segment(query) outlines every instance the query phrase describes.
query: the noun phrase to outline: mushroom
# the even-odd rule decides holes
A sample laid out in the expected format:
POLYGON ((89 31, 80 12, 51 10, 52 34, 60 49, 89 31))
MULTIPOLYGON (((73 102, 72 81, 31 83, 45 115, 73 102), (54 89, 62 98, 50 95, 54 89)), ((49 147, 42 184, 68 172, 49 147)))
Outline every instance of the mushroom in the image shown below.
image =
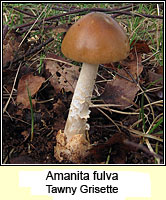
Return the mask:
POLYGON ((112 18, 106 14, 98 12, 93 12, 84 16, 80 19, 73 25, 69 29, 64 38, 62 44, 61 49, 63 53, 66 57, 78 62, 83 62, 82 67, 78 81, 75 89, 70 108, 67 121, 65 126, 64 133, 59 131, 56 137, 57 143, 55 149, 55 156, 60 162, 64 159, 70 160, 70 161, 75 163, 79 163, 83 162, 85 158, 88 154, 88 149, 90 149, 90 144, 86 137, 86 131, 89 130, 89 125, 86 123, 90 113, 89 108, 90 103, 99 65, 100 64, 104 64, 112 62, 117 62, 126 58, 128 55, 130 48, 128 39, 124 31, 118 23, 112 18))

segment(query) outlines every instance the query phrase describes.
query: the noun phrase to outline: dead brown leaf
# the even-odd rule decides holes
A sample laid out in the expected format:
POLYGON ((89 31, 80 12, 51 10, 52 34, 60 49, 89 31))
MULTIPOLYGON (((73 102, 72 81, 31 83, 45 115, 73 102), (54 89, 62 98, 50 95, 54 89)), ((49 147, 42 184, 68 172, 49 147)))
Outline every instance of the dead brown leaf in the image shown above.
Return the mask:
MULTIPOLYGON (((23 76, 22 76, 20 80, 19 80, 17 96, 17 100, 16 98, 17 103, 22 103, 24 108, 30 108, 30 104, 29 99, 27 88, 28 88, 32 97, 33 97, 33 95, 37 93, 37 92, 41 86, 42 84, 45 80, 43 77, 35 76, 31 73, 23 76)), ((35 104, 35 100, 33 100, 32 103, 35 104)))
POLYGON ((135 95, 139 90, 139 88, 134 84, 124 79, 117 79, 111 82, 107 83, 104 93, 102 94, 102 98, 106 103, 110 104, 114 104, 119 105, 118 108, 122 109, 122 110, 131 105, 131 103, 133 100, 135 96, 135 95))
POLYGON ((78 79, 79 73, 79 68, 74 66, 70 66, 66 64, 62 66, 60 66, 60 63, 56 61, 58 60, 62 60, 63 63, 64 59, 51 54, 52 55, 47 56, 47 58, 45 61, 46 69, 48 69, 50 73, 51 73, 53 77, 50 80, 50 81, 52 85, 55 89, 55 92, 58 93, 63 89, 67 92, 74 92, 74 89, 76 85, 78 79), (55 61, 52 59, 56 59, 55 61))
POLYGON ((149 83, 150 83, 154 82, 154 85, 163 85, 163 75, 153 72, 149 70, 148 73, 148 79, 149 83))
POLYGON ((136 40, 134 40, 131 45, 132 47, 133 45, 133 48, 131 52, 134 53, 135 53, 135 51, 138 53, 146 53, 146 54, 150 52, 150 49, 146 41, 140 40, 134 41, 136 40))
POLYGON ((163 66, 159 65, 158 65, 155 71, 156 73, 162 75, 163 77, 163 66))
POLYGON ((5 66, 8 62, 12 61, 14 57, 16 52, 17 52, 20 42, 19 39, 21 39, 17 37, 15 33, 11 32, 9 32, 6 37, 3 41, 3 66, 5 66))
POLYGON ((124 140, 127 138, 125 134, 123 133, 116 133, 110 138, 109 138, 107 142, 101 144, 97 144, 97 145, 92 147, 90 150, 90 154, 89 156, 93 158, 95 161, 95 162, 99 163, 103 161, 103 159, 107 159, 105 158, 103 158, 103 153, 106 152, 107 152, 107 156, 110 148, 111 147, 112 147, 111 158, 113 162, 113 163, 120 164, 124 164, 126 161, 126 155, 129 151, 130 150, 129 146, 128 146, 124 144, 124 140))
POLYGON ((65 107, 65 106, 61 100, 59 98, 57 102, 53 104, 53 108, 55 112, 58 116, 64 115, 65 107))
MULTIPOLYGON (((141 74, 143 69, 142 60, 142 56, 143 55, 139 54, 138 55, 133 57, 133 59, 129 60, 125 60, 121 62, 121 65, 125 67, 132 76, 134 79, 138 78, 140 74, 141 74)), ((131 80, 132 80, 132 79, 129 74, 128 74, 122 69, 118 69, 117 72, 131 80)))
POLYGON ((139 90, 139 89, 136 83, 134 82, 130 82, 132 81, 132 77, 131 79, 130 75, 135 79, 140 75, 143 69, 143 67, 141 63, 141 56, 142 55, 138 54, 138 58, 127 62, 127 61, 122 62, 121 64, 126 67, 126 69, 129 73, 130 74, 126 73, 124 69, 118 69, 117 72, 121 75, 129 79, 129 80, 124 79, 117 75, 116 75, 114 80, 110 82, 107 83, 105 87, 105 90, 101 96, 101 97, 106 103, 120 105, 120 108, 118 105, 118 108, 122 109, 122 110, 131 105, 134 99, 136 94, 139 90))
MULTIPOLYGON (((148 85, 152 84, 152 86, 158 86, 162 87, 163 86, 163 74, 157 73, 149 70, 148 73, 148 85)), ((153 94, 159 98, 159 99, 163 99, 164 95, 164 93, 163 88, 160 89, 153 94)))

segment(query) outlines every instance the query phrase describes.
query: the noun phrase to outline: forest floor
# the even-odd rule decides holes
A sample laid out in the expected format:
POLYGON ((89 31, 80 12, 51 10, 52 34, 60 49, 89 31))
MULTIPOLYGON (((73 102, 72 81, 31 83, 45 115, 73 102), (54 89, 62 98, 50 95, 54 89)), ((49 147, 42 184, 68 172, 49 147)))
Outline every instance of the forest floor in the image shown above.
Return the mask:
POLYGON ((126 3, 98 3, 94 4, 80 3, 68 3, 48 4, 44 3, 36 4, 29 3, 17 4, 3 3, 3 67, 2 76, 3 80, 2 87, 3 94, 2 101, 3 110, 2 129, 2 156, 3 164, 71 164, 67 159, 60 163, 54 158, 54 148, 56 145, 56 136, 58 131, 64 129, 72 97, 82 64, 78 63, 65 58, 61 51, 61 44, 65 34, 72 24, 82 16, 93 11, 103 12, 113 17, 124 29, 130 41, 130 45, 131 49, 128 58, 118 63, 111 63, 104 65, 100 64, 93 95, 92 102, 90 106, 91 113, 88 121, 90 128, 88 135, 92 148, 87 163, 110 164, 162 164, 164 153, 164 139, 163 112, 164 108, 163 101, 164 97, 163 74, 163 10, 164 8, 162 3, 142 3, 138 4, 126 3))

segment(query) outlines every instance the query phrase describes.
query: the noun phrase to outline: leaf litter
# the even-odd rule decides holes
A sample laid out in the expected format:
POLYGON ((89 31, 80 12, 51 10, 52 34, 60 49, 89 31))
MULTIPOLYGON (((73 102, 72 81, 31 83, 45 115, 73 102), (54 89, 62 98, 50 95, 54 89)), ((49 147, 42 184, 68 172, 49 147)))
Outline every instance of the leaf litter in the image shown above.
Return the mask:
MULTIPOLYGON (((29 74, 27 74, 21 77, 21 79, 19 81, 18 86, 17 97, 16 101, 17 103, 21 103, 23 106, 23 108, 30 108, 30 104, 29 97, 27 89, 28 88, 30 92, 32 98, 36 93, 37 93, 42 84, 45 80, 43 77, 35 76, 31 73, 29 74)), ((36 103, 35 99, 32 99, 32 104, 34 105, 36 103)))
POLYGON ((127 61, 121 63, 126 69, 129 72, 127 73, 123 68, 121 69, 117 69, 118 74, 119 74, 122 76, 116 75, 114 79, 106 84, 105 89, 101 97, 104 101, 105 103, 112 104, 117 104, 119 108, 123 110, 124 109, 133 104, 130 103, 133 102, 134 99, 137 92, 140 90, 136 82, 133 81, 133 79, 138 80, 139 76, 143 70, 143 66, 141 63, 142 59, 141 58, 141 54, 138 54, 136 59, 127 61), (121 77, 125 77, 129 80, 127 80, 121 77), (131 77, 132 75, 132 79, 131 77))
POLYGON ((51 73, 52 77, 51 76, 50 81, 55 90, 56 93, 59 93, 63 88, 65 92, 71 92, 73 93, 78 79, 79 73, 79 68, 76 66, 66 65, 60 66, 59 61, 58 63, 57 60, 62 61, 67 61, 66 60, 54 54, 51 54, 46 57, 45 62, 46 70, 47 70, 51 73))
POLYGON ((9 62, 11 62, 14 58, 15 54, 18 50, 19 45, 20 43, 18 38, 14 32, 9 32, 11 33, 8 33, 6 38, 3 41, 3 66, 4 66, 9 62))

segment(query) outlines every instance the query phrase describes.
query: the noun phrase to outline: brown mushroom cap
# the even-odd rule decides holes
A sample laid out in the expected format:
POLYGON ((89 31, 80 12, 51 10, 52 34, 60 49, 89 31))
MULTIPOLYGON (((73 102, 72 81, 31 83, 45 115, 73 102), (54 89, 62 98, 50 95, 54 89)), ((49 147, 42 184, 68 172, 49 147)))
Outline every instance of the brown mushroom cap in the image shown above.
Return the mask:
POLYGON ((112 62, 116 62, 122 60, 126 58, 129 52, 130 48, 128 39, 124 31, 118 23, 112 18, 106 14, 98 12, 94 12, 88 14, 84 16, 73 25, 69 29, 64 38, 61 48, 64 55, 69 58, 76 61, 85 63, 94 64, 103 64, 112 62))

